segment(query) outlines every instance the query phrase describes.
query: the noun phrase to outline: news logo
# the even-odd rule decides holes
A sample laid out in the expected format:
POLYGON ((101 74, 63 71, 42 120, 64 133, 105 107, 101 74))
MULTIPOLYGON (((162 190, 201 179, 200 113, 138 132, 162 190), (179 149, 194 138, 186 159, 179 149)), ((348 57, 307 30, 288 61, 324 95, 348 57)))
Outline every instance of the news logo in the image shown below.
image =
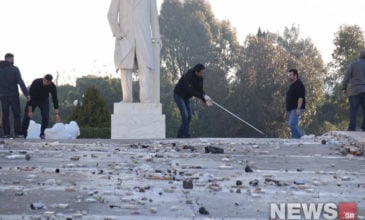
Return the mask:
POLYGON ((332 203, 270 203, 270 220, 299 220, 303 219, 307 220, 317 220, 321 219, 330 220, 356 220, 356 203, 352 202, 346 203, 343 202, 338 204, 332 203))

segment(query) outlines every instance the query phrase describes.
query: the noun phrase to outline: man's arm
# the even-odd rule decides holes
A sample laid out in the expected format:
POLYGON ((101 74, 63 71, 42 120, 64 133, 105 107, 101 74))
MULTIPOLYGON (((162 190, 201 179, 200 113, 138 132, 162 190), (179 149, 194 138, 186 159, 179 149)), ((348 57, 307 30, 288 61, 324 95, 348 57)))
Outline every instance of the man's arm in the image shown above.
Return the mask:
POLYGON ((346 69, 345 73, 344 78, 342 82, 342 90, 344 94, 347 94, 347 86, 350 80, 352 71, 352 65, 351 65, 346 69))
POLYGON ((59 113, 59 106, 57 94, 57 89, 55 85, 53 84, 50 85, 52 86, 51 93, 52 99, 54 106, 55 116, 55 120, 56 122, 60 122, 61 120, 59 113))
POLYGON ((18 68, 15 69, 17 69, 16 74, 18 84, 19 84, 22 91, 25 97, 27 97, 27 100, 29 100, 29 94, 24 82, 21 76, 21 74, 18 68))

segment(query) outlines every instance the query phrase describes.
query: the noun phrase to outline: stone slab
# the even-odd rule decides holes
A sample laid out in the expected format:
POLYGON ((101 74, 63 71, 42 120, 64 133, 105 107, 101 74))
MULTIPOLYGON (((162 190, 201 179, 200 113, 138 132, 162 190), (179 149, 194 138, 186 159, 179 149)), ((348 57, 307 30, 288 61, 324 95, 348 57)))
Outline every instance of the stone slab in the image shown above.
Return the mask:
POLYGON ((165 115, 162 114, 162 105, 159 103, 114 103, 114 114, 111 115, 111 139, 152 139, 165 138, 166 134, 165 115))

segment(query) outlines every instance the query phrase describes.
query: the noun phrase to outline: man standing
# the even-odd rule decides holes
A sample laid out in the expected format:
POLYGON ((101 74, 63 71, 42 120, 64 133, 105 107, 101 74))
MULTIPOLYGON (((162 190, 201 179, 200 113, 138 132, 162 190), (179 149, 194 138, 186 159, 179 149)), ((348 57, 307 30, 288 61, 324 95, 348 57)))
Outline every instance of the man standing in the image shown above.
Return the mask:
POLYGON ((18 67, 14 66, 14 55, 8 52, 5 56, 5 61, 0 61, 0 96, 2 108, 3 115, 2 116, 2 123, 4 131, 4 138, 10 138, 9 108, 11 108, 14 118, 14 132, 17 137, 23 137, 21 128, 20 109, 20 102, 19 98, 18 83, 22 91, 29 101, 29 95, 20 73, 18 67))
POLYGON ((52 81, 53 77, 49 73, 43 78, 39 78, 34 80, 31 85, 29 90, 30 96, 30 102, 29 100, 25 109, 25 113, 23 121, 23 125, 22 129, 25 137, 27 136, 27 132, 29 125, 30 119, 32 118, 34 110, 38 107, 40 108, 42 120, 41 125, 40 139, 44 139, 45 137, 44 130, 48 127, 49 115, 49 94, 51 94, 54 107, 55 119, 56 122, 60 122, 59 109, 57 94, 57 90, 55 85, 52 81))
POLYGON ((140 97, 140 101, 144 103, 159 102, 159 92, 160 88, 159 79, 159 54, 161 46, 156 0, 111 0, 111 2, 108 14, 108 19, 113 35, 116 39, 115 46, 115 52, 114 56, 116 71, 120 70, 121 76, 121 82, 123 97, 123 102, 133 102, 132 89, 132 72, 137 68, 139 71, 140 97))
POLYGON ((365 50, 360 52, 360 59, 350 64, 345 72, 344 78, 342 82, 342 89, 344 96, 349 94, 350 112, 350 120, 348 128, 348 131, 356 131, 356 126, 357 114, 359 106, 361 106, 363 114, 363 118, 361 128, 365 132, 365 50), (352 84, 351 85, 350 92, 348 92, 347 87, 348 83, 352 84))
POLYGON ((304 85, 300 79, 299 78, 298 71, 295 69, 290 69, 288 72, 288 78, 291 84, 287 92, 286 97, 286 114, 285 112, 284 117, 287 121, 288 119, 288 124, 290 128, 291 132, 291 138, 300 138, 304 135, 303 134, 299 127, 299 118, 300 116, 304 111, 306 103, 305 96, 305 89, 304 85))
POLYGON ((207 95, 205 93, 203 89, 203 79, 204 71, 205 67, 201 64, 196 64, 193 69, 189 69, 187 73, 183 74, 176 85, 174 89, 174 99, 176 104, 179 109, 182 120, 182 122, 178 131, 177 136, 179 138, 190 138, 189 130, 189 126, 192 116, 192 111, 190 103, 190 98, 194 96, 195 97, 199 98, 205 102, 209 106, 213 104, 211 98, 207 95))

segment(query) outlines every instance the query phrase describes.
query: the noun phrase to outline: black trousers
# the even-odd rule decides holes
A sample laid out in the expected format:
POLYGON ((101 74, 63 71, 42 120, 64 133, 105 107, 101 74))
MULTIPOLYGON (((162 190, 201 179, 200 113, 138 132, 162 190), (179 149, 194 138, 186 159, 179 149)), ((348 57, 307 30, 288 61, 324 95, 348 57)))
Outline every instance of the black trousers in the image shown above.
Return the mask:
MULTIPOLYGON (((37 107, 39 107, 41 112, 42 121, 41 122, 41 127, 40 136, 45 134, 44 133, 45 129, 48 127, 49 117, 49 99, 45 99, 47 100, 40 100, 42 101, 36 100, 32 100, 31 102, 32 108, 32 112, 34 112, 37 107)), ((30 119, 28 115, 28 106, 26 106, 22 126, 23 133, 26 138, 27 134, 27 131, 29 127, 30 119)))

